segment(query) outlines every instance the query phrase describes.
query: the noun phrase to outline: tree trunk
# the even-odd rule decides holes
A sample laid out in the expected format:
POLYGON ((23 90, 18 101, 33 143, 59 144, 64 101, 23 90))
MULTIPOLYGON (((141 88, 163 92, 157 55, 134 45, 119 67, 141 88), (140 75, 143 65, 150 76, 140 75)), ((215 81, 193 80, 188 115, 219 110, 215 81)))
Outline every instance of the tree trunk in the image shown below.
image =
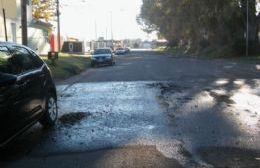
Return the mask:
POLYGON ((241 0, 241 5, 245 20, 245 33, 247 30, 247 1, 249 1, 249 5, 248 10, 249 10, 248 17, 248 34, 249 52, 250 54, 254 54, 257 52, 258 44, 258 32, 257 28, 258 26, 256 12, 256 1, 254 0, 241 0))

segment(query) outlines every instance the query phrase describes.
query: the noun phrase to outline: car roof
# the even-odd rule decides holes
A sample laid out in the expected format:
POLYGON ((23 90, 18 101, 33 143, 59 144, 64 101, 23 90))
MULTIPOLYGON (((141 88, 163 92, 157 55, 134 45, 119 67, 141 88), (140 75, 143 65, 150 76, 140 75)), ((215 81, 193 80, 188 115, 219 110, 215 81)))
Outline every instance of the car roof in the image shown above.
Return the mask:
POLYGON ((31 50, 33 50, 28 47, 17 43, 9 42, 0 41, 0 46, 7 46, 5 47, 17 46, 26 48, 31 50))
POLYGON ((19 44, 17 44, 12 42, 8 42, 0 41, 0 45, 3 46, 17 45, 21 45, 19 44))
POLYGON ((98 49, 111 49, 108 47, 104 47, 102 48, 95 48, 98 49))
POLYGON ((111 50, 111 48, 96 48, 98 49, 94 49, 97 50, 111 50))

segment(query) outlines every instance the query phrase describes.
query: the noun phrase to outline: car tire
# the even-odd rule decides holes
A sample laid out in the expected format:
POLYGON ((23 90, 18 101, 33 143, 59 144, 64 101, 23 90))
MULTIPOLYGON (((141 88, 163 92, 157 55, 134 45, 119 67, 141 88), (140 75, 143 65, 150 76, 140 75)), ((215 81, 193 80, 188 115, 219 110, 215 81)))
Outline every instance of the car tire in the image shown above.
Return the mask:
POLYGON ((40 121, 41 125, 46 128, 49 128, 54 126, 57 120, 58 116, 58 109, 56 96, 53 95, 55 94, 49 94, 46 99, 45 108, 44 116, 43 117, 40 121))

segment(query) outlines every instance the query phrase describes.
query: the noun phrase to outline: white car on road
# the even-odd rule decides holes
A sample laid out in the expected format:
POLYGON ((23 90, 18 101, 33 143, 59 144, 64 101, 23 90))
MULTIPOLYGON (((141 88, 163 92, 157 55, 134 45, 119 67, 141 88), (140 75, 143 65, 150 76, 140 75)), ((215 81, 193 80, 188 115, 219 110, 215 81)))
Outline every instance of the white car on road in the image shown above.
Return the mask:
POLYGON ((126 49, 124 48, 117 48, 115 51, 116 56, 117 55, 121 55, 126 53, 126 49))

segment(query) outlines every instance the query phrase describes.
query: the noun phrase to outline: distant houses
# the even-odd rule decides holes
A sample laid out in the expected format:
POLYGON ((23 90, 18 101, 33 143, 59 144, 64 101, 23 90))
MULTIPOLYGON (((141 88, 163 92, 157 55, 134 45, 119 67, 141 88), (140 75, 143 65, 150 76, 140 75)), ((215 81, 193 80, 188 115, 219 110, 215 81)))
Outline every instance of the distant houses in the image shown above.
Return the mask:
MULTIPOLYGON (((21 34, 21 0, 2 0, 0 4, 0 41, 5 41, 5 37, 4 20, 2 9, 5 9, 6 17, 6 24, 7 32, 6 32, 8 39, 9 42, 21 43, 22 39, 21 34)), ((32 14, 32 8, 31 1, 29 0, 27 2, 27 15, 28 37, 28 46, 35 50, 39 54, 47 54, 50 49, 50 44, 49 39, 51 31, 50 31, 53 25, 40 20, 37 20, 33 19, 32 14)))

